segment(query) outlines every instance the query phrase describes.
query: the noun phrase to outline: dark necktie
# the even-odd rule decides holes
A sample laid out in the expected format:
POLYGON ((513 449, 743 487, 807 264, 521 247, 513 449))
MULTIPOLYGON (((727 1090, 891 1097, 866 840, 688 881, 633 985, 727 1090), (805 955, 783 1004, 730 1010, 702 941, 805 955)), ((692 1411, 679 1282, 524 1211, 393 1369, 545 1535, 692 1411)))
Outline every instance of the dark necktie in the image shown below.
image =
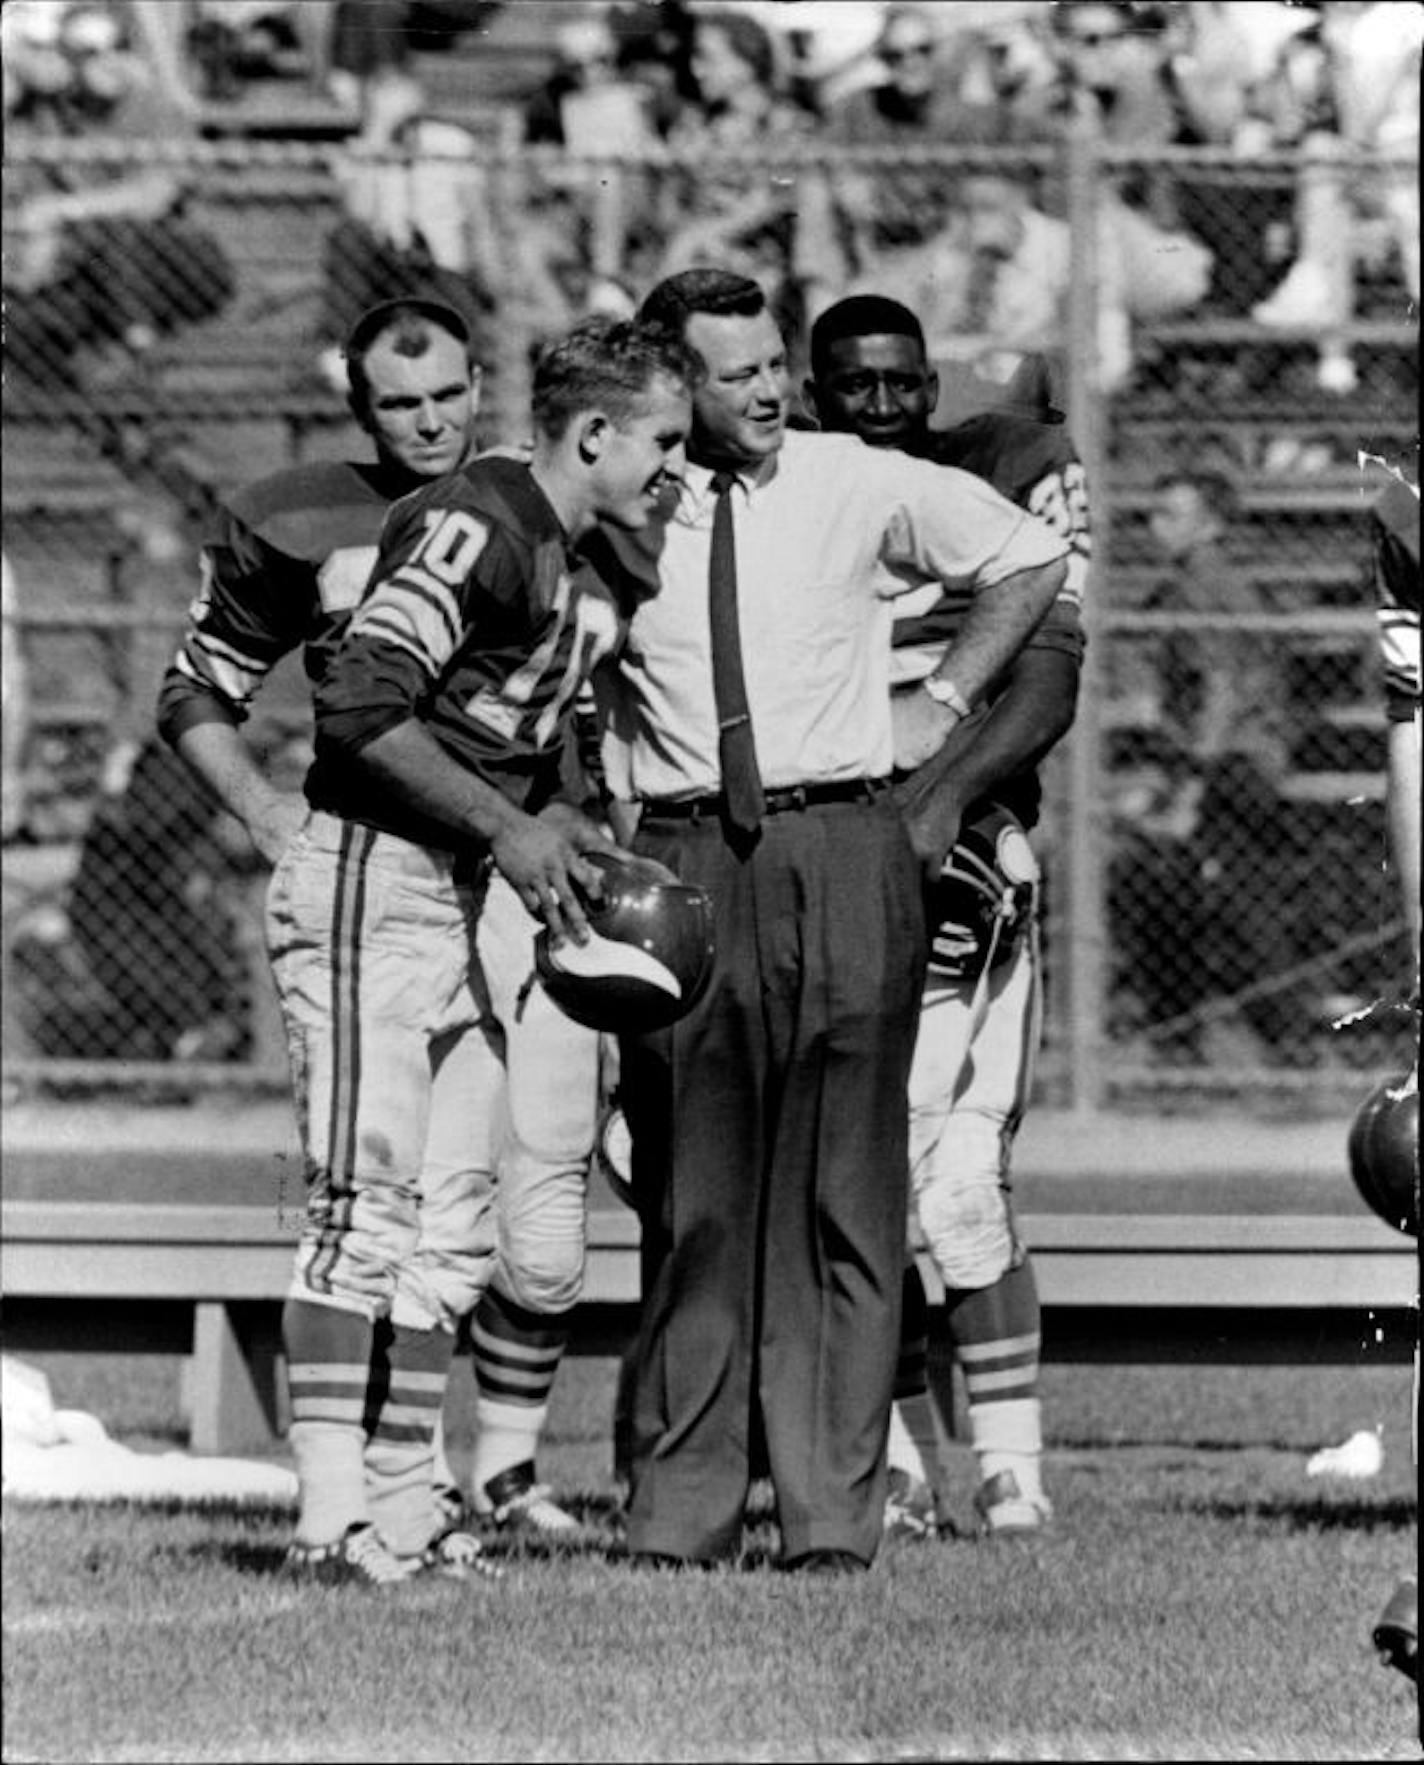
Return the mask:
POLYGON ((716 499, 710 554, 710 616, 713 686, 719 729, 719 754, 724 799, 730 824, 750 834, 757 830, 765 806, 747 700, 741 658, 731 492, 735 477, 719 471, 710 483, 716 499))

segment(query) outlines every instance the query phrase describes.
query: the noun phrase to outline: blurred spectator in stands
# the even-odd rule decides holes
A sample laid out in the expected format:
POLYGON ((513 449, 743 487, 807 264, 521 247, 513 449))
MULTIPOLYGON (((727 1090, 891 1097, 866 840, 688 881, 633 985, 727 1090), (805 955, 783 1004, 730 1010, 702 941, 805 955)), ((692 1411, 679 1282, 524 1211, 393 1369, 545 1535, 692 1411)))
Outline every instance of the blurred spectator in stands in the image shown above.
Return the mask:
MULTIPOLYGON (((846 293, 888 288, 923 316, 931 355, 940 360, 967 360, 998 348, 1041 352, 1060 362, 1065 348, 1071 257, 1069 224, 1046 211, 1035 198, 1033 177, 1010 168, 969 166, 949 185, 939 179, 950 208, 940 228, 926 243, 879 253, 879 260, 853 278, 846 293)), ((1101 196, 1098 252, 1101 292, 1098 342, 1102 385, 1109 390, 1125 381, 1132 365, 1132 321, 1148 321, 1190 309, 1206 292, 1211 254, 1186 234, 1166 234, 1109 190, 1101 196)))
POLYGON ((1201 785, 1188 755, 1160 729, 1145 723, 1115 729, 1107 744, 1104 789, 1108 813, 1107 916, 1114 929, 1109 990, 1109 1022, 1115 1041, 1143 1035, 1159 1059, 1191 1058, 1200 1053, 1193 1014, 1204 995, 1195 946, 1198 938, 1196 858, 1190 841, 1197 824, 1201 785))
POLYGON ((18 926, 12 951, 11 981, 20 993, 18 1014, 37 1050, 52 1057, 151 1060, 232 1060, 247 1052, 250 978, 238 956, 246 879, 259 867, 253 847, 165 744, 155 737, 143 743, 122 743, 111 752, 102 792, 81 842, 77 868, 62 894, 35 903, 18 926))
POLYGON ((4 260, 7 366, 16 379, 36 385, 73 386, 82 383, 81 353, 118 345, 137 361, 161 338, 222 310, 236 288, 235 268, 219 238, 187 215, 185 186, 174 173, 160 168, 114 177, 75 167, 76 188, 57 189, 25 177, 28 166, 7 179, 4 226, 7 245, 4 260))
MULTIPOLYGON (((1186 40, 1178 11, 1165 4, 1136 4, 1129 0, 1059 0, 1050 14, 1059 67, 1057 85, 1041 88, 1038 120, 1084 125, 1104 144, 1151 153, 1160 147, 1226 145, 1245 110, 1245 91, 1232 66, 1240 51, 1224 10, 1203 7, 1193 35, 1193 53, 1177 53, 1186 40)), ((1127 165, 1108 177, 1108 231, 1124 234, 1124 301, 1130 315, 1147 319, 1188 311, 1207 296, 1220 241, 1197 236, 1204 215, 1184 212, 1179 173, 1170 169, 1127 165)), ((1061 197, 1054 189, 1045 198, 1056 213, 1061 197)))
POLYGON ((149 108, 156 95, 155 82, 119 8, 100 0, 9 0, 2 13, 5 120, 20 133, 65 136, 87 133, 131 133, 137 119, 146 119, 142 132, 162 132, 162 117, 155 118, 149 108))
POLYGON ((815 115, 791 99, 772 35, 750 15, 733 11, 695 14, 689 62, 693 83, 691 98, 674 121, 667 136, 670 145, 686 153, 745 152, 770 145, 806 140, 814 129, 815 115))
POLYGON ((1235 21, 1236 7, 1198 0, 1189 5, 1116 0, 1059 0, 1051 15, 1059 59, 1059 88, 1044 95, 1061 116, 1086 115, 1102 140, 1125 148, 1228 144, 1246 111, 1250 63, 1245 39, 1235 21))
POLYGON ((960 89, 954 52, 960 39, 946 39, 928 6, 895 5, 885 13, 874 52, 881 76, 826 107, 826 137, 840 145, 916 147, 969 142, 981 144, 995 139, 997 114, 977 96, 967 102, 960 89))
POLYGON ((1276 147, 1298 148, 1303 155, 1295 206, 1296 256, 1281 284, 1251 312, 1263 326, 1321 331, 1319 379, 1324 390, 1348 393, 1358 383, 1353 357, 1339 331, 1355 313, 1357 272, 1365 258, 1394 252, 1406 291, 1417 309, 1420 298, 1420 215, 1418 185, 1420 51, 1424 33, 1424 8, 1412 0, 1402 4, 1367 0, 1326 0, 1300 9, 1301 25, 1281 46, 1257 100, 1276 147), (1395 161, 1386 171, 1359 165, 1375 155, 1395 161))
POLYGON ((555 34, 556 63, 546 80, 530 95, 523 108, 523 139, 530 144, 566 146, 576 154, 604 153, 615 154, 645 145, 656 133, 645 88, 627 77, 620 61, 620 45, 613 23, 604 16, 593 14, 561 24, 555 34))
MULTIPOLYGON (((789 94, 795 102, 824 119, 832 105, 853 90, 875 83, 884 73, 874 54, 890 0, 736 0, 739 9, 753 15, 774 37, 789 94)), ((946 19, 957 8, 937 8, 946 19)), ((1007 2, 1000 0, 995 10, 1007 2)))
POLYGON ((601 15, 591 15, 562 24, 556 35, 557 62, 548 79, 529 98, 522 114, 524 138, 530 145, 564 147, 572 158, 564 167, 542 166, 542 182, 568 192, 588 254, 588 273, 598 288, 589 288, 583 305, 630 315, 637 303, 627 285, 630 224, 645 210, 652 190, 647 177, 619 164, 578 162, 603 156, 635 156, 658 143, 659 125, 653 108, 660 95, 628 70, 613 21, 601 15))
POLYGON ((217 102, 238 101, 250 81, 309 77, 312 71, 310 55, 302 39, 296 0, 191 0, 187 50, 199 73, 204 97, 217 102))
MULTIPOLYGON (((321 36, 322 47, 312 55, 324 64, 327 88, 333 99, 359 119, 359 131, 368 141, 385 142, 404 119, 424 111, 427 98, 415 71, 415 56, 445 53, 468 32, 477 30, 504 5, 504 0, 333 0, 321 36)), ((311 9, 306 0, 299 0, 299 18, 304 22, 311 9)))
POLYGON ((336 0, 330 18, 326 52, 328 89, 334 99, 358 118, 361 137, 378 143, 387 141, 400 122, 422 109, 424 92, 412 69, 412 45, 407 32, 408 0, 336 0))
POLYGON ((795 176, 774 166, 777 149, 797 150, 815 137, 816 117, 788 97, 772 36, 750 15, 731 11, 696 14, 690 62, 696 93, 669 128, 666 144, 686 162, 661 185, 660 220, 665 244, 654 280, 703 264, 746 274, 762 284, 782 326, 799 328, 801 311, 794 270, 797 199, 795 176), (718 154, 761 155, 760 163, 718 166, 718 154))
MULTIPOLYGON (((921 148, 993 141, 996 113, 991 100, 966 103, 957 83, 947 44, 928 6, 894 5, 885 13, 874 51, 880 77, 826 106, 823 134, 832 144, 853 148, 921 148)), ((902 166, 891 169, 840 168, 835 175, 834 196, 850 278, 869 272, 884 251, 924 245, 944 205, 937 194, 945 173, 937 166, 902 166)), ((827 300, 839 298, 839 290, 829 290, 827 300)))
MULTIPOLYGON (((366 131, 349 145, 335 166, 345 212, 328 233, 323 250, 323 296, 319 330, 323 342, 316 365, 334 390, 345 394, 347 374, 340 346, 362 311, 383 301, 421 293, 451 303, 469 321, 478 357, 491 361, 500 250, 494 227, 489 172, 480 162, 481 144, 472 131, 458 122, 423 114, 423 94, 412 84, 402 105, 394 103, 382 118, 371 110, 366 131)), ((538 306, 543 286, 532 274, 526 297, 538 306)))
MULTIPOLYGON (((233 267, 219 240, 184 213, 185 186, 174 172, 160 168, 129 170, 118 157, 113 161, 7 165, 4 193, 4 281, 7 371, 29 384, 76 385, 79 351, 118 344, 139 357, 162 336, 221 309, 236 285, 233 267)), ((142 16, 88 0, 13 0, 0 13, 3 36, 6 139, 76 135, 173 138, 192 132, 191 110, 139 51, 136 27, 142 16)))
MULTIPOLYGON (((1269 630, 1244 628, 1230 623, 1184 627, 1165 636, 1158 647, 1159 722, 1200 768, 1233 753, 1245 757, 1275 786, 1282 782, 1290 766, 1293 736, 1278 642, 1269 630)), ((1242 563, 1232 540, 1241 514, 1238 492, 1226 474, 1210 469, 1172 468, 1157 477, 1148 528, 1164 571, 1142 602, 1142 610, 1185 615, 1261 615, 1271 609, 1242 563)))
POLYGON ((1311 1009, 1293 975, 1302 953, 1288 903, 1310 895, 1298 881, 1283 880, 1296 860, 1288 803, 1247 755, 1232 753, 1199 765, 1163 731, 1122 729, 1114 736, 1107 775, 1111 836, 1108 870, 1108 920, 1114 927, 1113 1022, 1118 1034, 1141 1034, 1161 1058, 1248 1067, 1290 1057, 1311 1009))
POLYGON ((25 767, 29 730, 29 689, 24 637, 19 624, 18 592, 9 555, 0 551, 0 714, 4 721, 0 733, 0 777, 3 781, 3 793, 0 797, 0 839, 6 846, 24 836, 26 808, 25 767))
POLYGON ((644 113, 657 139, 664 140, 686 104, 695 100, 696 86, 690 66, 695 24, 687 0, 662 0, 651 6, 640 0, 627 0, 608 11, 607 20, 617 43, 617 65, 623 77, 639 87, 643 95, 644 113))
POLYGON ((959 20, 955 8, 896 3, 885 12, 874 52, 879 76, 824 107, 827 135, 838 143, 855 146, 1014 145, 1051 138, 1057 131, 1057 119, 1045 116, 1045 97, 1055 77, 1055 63, 1032 14, 1013 6, 974 9, 976 16, 959 20))

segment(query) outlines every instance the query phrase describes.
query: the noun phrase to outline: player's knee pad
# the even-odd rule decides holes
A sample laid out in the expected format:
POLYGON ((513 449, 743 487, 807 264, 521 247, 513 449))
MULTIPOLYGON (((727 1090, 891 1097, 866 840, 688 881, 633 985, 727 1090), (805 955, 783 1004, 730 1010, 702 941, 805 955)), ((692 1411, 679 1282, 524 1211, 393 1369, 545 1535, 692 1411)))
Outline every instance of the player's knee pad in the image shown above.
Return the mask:
POLYGON ((925 1242, 947 1287, 970 1290, 991 1285, 1011 1267, 1018 1251, 1009 1199, 1003 1180, 1003 1149, 1000 1129, 987 1118, 982 1118, 965 1132, 945 1134, 931 1168, 915 1199, 925 1242))
POLYGON ((399 1271, 390 1313, 393 1324, 409 1328, 455 1330, 460 1320, 475 1307, 492 1280, 498 1257, 492 1242, 458 1250, 437 1246, 426 1246, 399 1271))
POLYGON ((586 1241, 586 1160, 564 1171, 549 1165, 538 1181, 517 1185, 502 1172, 498 1207, 499 1269, 496 1284, 511 1300, 532 1312, 551 1313, 569 1309, 581 1295, 586 1241))
POLYGON ((499 1281, 500 1290, 518 1305, 528 1310, 548 1315, 562 1313, 576 1304, 581 1294, 584 1268, 581 1246, 576 1257, 570 1253, 558 1259, 541 1259, 521 1264, 502 1266, 499 1281))

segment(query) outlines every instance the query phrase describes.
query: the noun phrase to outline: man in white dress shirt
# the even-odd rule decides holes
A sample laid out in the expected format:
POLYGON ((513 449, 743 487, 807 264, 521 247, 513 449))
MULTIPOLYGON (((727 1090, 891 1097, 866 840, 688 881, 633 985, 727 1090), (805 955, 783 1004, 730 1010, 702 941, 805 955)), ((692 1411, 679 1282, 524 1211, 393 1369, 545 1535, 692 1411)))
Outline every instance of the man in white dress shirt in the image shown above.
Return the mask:
POLYGON ((644 1231, 645 1304, 632 1382, 629 1553, 654 1565, 716 1562, 737 1552, 752 1469, 764 1459, 775 1490, 785 1567, 826 1573, 867 1568, 879 1545, 885 1492, 885 1444, 896 1363, 907 1199, 907 1080, 927 951, 924 891, 958 832, 905 819, 887 783, 892 770, 935 754, 1043 616, 1064 581, 1066 546, 1048 527, 970 475, 867 446, 853 436, 788 433, 789 379, 785 346, 757 283, 713 268, 671 276, 651 292, 639 315, 674 328, 703 360, 683 496, 658 536, 656 591, 640 604, 604 697, 606 779, 636 848, 710 891, 719 964, 705 999, 671 1030, 623 1043, 620 1090, 632 1135, 632 1180, 644 1231), (963 629, 893 731, 889 706, 890 604, 906 594, 937 598, 952 580, 976 593, 963 629), (713 640, 727 629, 709 585, 733 575, 745 703, 737 699, 713 640))

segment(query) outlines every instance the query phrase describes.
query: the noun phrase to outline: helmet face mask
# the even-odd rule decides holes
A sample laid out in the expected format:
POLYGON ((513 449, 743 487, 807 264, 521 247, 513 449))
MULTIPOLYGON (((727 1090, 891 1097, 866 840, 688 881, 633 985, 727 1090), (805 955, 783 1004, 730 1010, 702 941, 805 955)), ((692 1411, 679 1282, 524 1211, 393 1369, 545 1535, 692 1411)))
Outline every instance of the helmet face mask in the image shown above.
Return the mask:
POLYGON ((642 1034, 669 1027, 693 1009, 705 992, 712 973, 714 950, 711 902, 704 890, 669 878, 661 866, 631 856, 622 860, 591 853, 590 858, 604 871, 604 895, 585 904, 591 935, 583 946, 566 939, 555 947, 544 929, 535 936, 535 967, 546 992, 567 1015, 586 1027, 610 1034, 642 1034))
POLYGON ((1371 1211, 1395 1229, 1417 1238, 1420 1230, 1419 1099, 1417 1074, 1412 1073, 1380 1083, 1364 1100, 1353 1117, 1347 1143, 1350 1172, 1358 1192, 1371 1211))

